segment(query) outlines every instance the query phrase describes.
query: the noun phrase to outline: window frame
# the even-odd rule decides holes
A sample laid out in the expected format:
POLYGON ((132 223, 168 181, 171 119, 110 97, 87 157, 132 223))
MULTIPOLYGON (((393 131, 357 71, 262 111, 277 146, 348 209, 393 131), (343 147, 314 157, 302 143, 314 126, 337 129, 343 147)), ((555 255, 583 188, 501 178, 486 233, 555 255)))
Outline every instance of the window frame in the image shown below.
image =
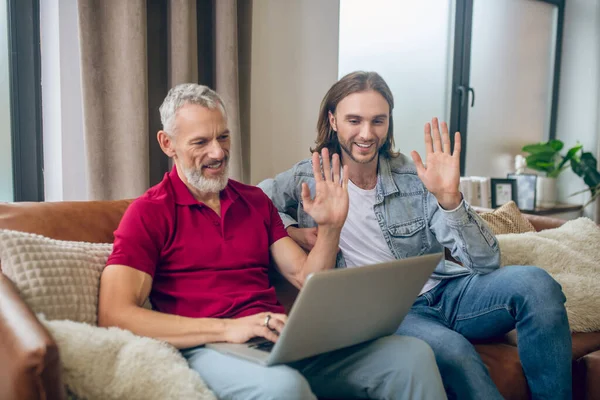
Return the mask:
POLYGON ((43 154, 42 108, 40 33, 40 7, 39 0, 8 0, 9 73, 10 77, 11 130, 12 146, 14 201, 44 201, 43 154))

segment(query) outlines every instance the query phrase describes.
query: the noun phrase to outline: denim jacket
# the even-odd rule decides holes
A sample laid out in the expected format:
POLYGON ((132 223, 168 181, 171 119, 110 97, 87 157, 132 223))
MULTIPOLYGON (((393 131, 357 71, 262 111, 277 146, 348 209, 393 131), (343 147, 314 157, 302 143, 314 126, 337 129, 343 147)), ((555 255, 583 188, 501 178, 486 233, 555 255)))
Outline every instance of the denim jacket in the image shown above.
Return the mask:
MULTIPOLYGON (((464 199, 455 210, 444 210, 418 177, 413 162, 401 153, 397 158, 379 157, 379 161, 374 212, 385 239, 393 255, 398 259, 445 251, 444 247, 450 249, 454 259, 460 261, 463 266, 448 260, 441 261, 431 277, 445 279, 475 273, 483 274, 491 272, 500 266, 500 252, 498 242, 486 224, 468 204, 464 199)), ((291 225, 297 225, 302 228, 315 227, 317 223, 303 210, 301 198, 301 184, 306 181, 314 197, 315 189, 311 158, 296 164, 289 170, 277 175, 274 179, 267 179, 258 185, 271 199, 278 210, 286 228, 291 225), (297 214, 297 222, 290 214, 297 214)), ((341 251, 337 258, 336 267, 345 267, 345 262, 341 251)))

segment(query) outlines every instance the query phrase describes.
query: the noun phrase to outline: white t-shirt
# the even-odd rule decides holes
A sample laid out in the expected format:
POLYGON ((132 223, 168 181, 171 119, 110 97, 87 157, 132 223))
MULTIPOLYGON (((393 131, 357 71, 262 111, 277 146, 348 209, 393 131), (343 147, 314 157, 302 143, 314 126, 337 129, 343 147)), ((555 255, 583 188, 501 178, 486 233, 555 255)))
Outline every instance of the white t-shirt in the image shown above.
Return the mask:
MULTIPOLYGON (((354 267, 375 264, 390 261, 395 259, 388 246, 375 216, 374 207, 376 199, 376 188, 364 190, 349 181, 348 188, 350 204, 347 218, 341 232, 340 245, 347 267, 354 267)), ((430 278, 419 294, 429 291, 436 286, 440 281, 430 278)))

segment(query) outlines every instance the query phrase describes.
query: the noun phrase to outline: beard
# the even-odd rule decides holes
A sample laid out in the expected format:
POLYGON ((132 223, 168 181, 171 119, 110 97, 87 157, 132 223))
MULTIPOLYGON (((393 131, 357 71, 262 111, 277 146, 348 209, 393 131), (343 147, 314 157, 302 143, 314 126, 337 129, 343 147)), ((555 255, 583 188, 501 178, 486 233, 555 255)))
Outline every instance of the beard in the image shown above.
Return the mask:
POLYGON ((183 172, 189 184, 199 191, 205 193, 218 193, 225 189, 229 178, 229 170, 228 157, 225 157, 222 161, 224 164, 223 172, 219 176, 212 178, 208 178, 203 175, 202 168, 187 168, 183 166, 182 167, 183 172))
POLYGON ((378 155, 380 150, 384 143, 375 142, 376 151, 374 153, 370 158, 366 159, 359 159, 354 156, 352 152, 352 143, 345 142, 338 139, 339 144, 343 152, 352 160, 357 163, 362 164, 367 164, 373 161, 378 155))

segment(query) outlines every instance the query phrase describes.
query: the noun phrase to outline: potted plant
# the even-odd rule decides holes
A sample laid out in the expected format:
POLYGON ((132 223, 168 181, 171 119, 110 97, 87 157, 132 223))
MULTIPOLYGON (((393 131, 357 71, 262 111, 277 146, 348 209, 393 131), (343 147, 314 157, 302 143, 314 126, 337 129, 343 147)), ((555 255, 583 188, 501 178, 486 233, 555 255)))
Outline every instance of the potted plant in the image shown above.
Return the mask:
POLYGON ((590 152, 583 152, 581 144, 578 144, 569 149, 564 157, 560 152, 564 146, 563 142, 555 139, 545 142, 523 146, 522 151, 529 153, 525 159, 528 168, 538 171, 543 172, 546 176, 538 176, 536 190, 537 194, 536 206, 541 207, 553 207, 556 203, 557 192, 556 185, 556 179, 564 169, 571 167, 574 173, 583 178, 585 183, 588 185, 588 189, 574 194, 590 191, 592 195, 590 202, 597 198, 600 192, 600 174, 597 169, 597 163, 595 157, 590 152))

